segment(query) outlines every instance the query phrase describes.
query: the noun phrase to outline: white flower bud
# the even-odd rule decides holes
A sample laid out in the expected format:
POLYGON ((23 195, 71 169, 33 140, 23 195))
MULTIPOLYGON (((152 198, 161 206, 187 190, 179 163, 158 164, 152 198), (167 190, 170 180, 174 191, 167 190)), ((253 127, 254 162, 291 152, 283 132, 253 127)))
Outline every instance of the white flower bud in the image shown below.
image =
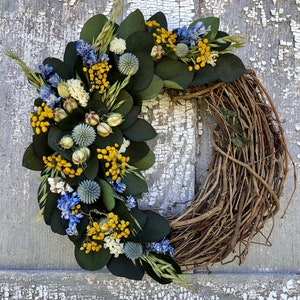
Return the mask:
POLYGON ((85 122, 90 125, 93 126, 97 125, 99 123, 100 119, 99 115, 98 115, 93 111, 89 112, 91 113, 86 113, 85 118, 85 122))
POLYGON ((62 148, 65 149, 71 149, 73 147, 74 143, 73 139, 71 139, 73 138, 67 135, 66 135, 62 137, 59 143, 62 148))
POLYGON ((72 98, 68 98, 70 99, 65 100, 63 104, 64 109, 70 113, 71 112, 78 107, 76 100, 72 98))
POLYGON ((62 120, 67 117, 67 114, 65 110, 61 108, 55 108, 54 111, 54 121, 57 122, 61 121, 62 120))
POLYGON ((90 154, 90 150, 86 147, 82 147, 74 151, 72 155, 72 162, 77 165, 83 164, 88 159, 90 154))
POLYGON ((65 99, 69 97, 70 95, 68 87, 68 84, 65 82, 61 82, 57 84, 57 88, 59 96, 65 99))
POLYGON ((97 129, 97 132, 100 136, 105 137, 109 136, 112 132, 112 128, 106 123, 104 122, 100 122, 102 123, 99 123, 96 129, 97 129))
POLYGON ((107 121, 108 125, 112 126, 110 127, 115 127, 119 125, 123 122, 123 118, 121 114, 119 113, 112 113, 108 116, 107 121))

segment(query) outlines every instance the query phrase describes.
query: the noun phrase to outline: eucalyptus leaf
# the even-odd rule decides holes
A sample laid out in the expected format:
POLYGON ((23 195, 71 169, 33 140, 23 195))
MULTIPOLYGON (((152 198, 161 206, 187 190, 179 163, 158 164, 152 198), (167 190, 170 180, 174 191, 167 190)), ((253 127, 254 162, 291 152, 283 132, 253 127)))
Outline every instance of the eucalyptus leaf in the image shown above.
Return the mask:
POLYGON ((143 178, 140 172, 136 171, 135 172, 140 176, 136 176, 134 173, 130 172, 126 173, 123 178, 122 181, 126 185, 126 189, 124 193, 125 196, 130 196, 130 195, 134 196, 141 193, 149 191, 148 190, 147 184, 145 180, 146 179, 141 179, 143 178))
POLYGON ((245 73, 245 67, 241 59, 235 55, 230 53, 227 53, 220 55, 217 60, 216 69, 218 74, 219 80, 226 82, 231 82, 237 79, 245 73))
POLYGON ((116 127, 113 127, 113 132, 109 135, 106 137, 102 137, 99 135, 96 136, 96 140, 94 141, 94 145, 95 145, 99 148, 103 149, 107 147, 105 146, 111 146, 115 144, 116 143, 120 145, 123 143, 123 135, 120 129, 116 127))
POLYGON ((78 58, 76 50, 76 43, 74 42, 69 42, 66 47, 64 55, 64 62, 68 69, 70 76, 74 78, 75 76, 75 65, 78 58))
POLYGON ((129 36, 136 32, 143 31, 146 29, 144 17, 141 11, 138 9, 128 15, 121 23, 116 33, 117 37, 122 38, 126 40, 129 36))
POLYGON ((147 216, 147 220, 145 225, 142 229, 136 236, 136 238, 140 240, 142 242, 156 242, 161 240, 166 236, 168 235, 170 231, 170 227, 168 223, 165 218, 154 212, 149 210, 145 210, 143 211, 147 216))
POLYGON ((106 181, 102 179, 98 179, 100 180, 97 180, 101 187, 101 199, 103 204, 107 210, 111 211, 115 206, 115 202, 114 193, 110 184, 106 181))
POLYGON ((115 109, 113 109, 113 112, 122 114, 124 116, 130 112, 132 108, 133 104, 133 99, 132 97, 126 90, 122 89, 118 95, 116 100, 115 101, 115 105, 113 105, 118 107, 115 109))
POLYGON ((155 74, 159 76, 162 80, 166 81, 166 80, 175 82, 176 83, 182 88, 184 89, 190 86, 191 83, 193 79, 194 73, 194 71, 189 71, 187 65, 184 63, 179 61, 171 60, 168 59, 163 61, 156 66, 155 70, 155 74))
POLYGON ((84 121, 85 114, 81 108, 77 108, 71 111, 67 117, 58 122, 57 126, 62 129, 65 130, 72 130, 75 126, 84 121))
POLYGON ((93 148, 95 147, 91 147, 91 155, 89 159, 88 159, 86 163, 86 167, 84 168, 84 172, 83 172, 85 177, 91 180, 95 179, 98 173, 99 163, 99 161, 97 157, 97 153, 96 149, 93 148))
POLYGON ((86 254, 84 250, 80 250, 80 247, 75 247, 75 257, 77 262, 81 268, 92 271, 97 270, 104 268, 111 258, 112 255, 110 254, 109 249, 102 248, 97 252, 93 252, 91 251, 90 253, 86 254))
POLYGON ((138 118, 132 126, 123 131, 125 137, 126 137, 130 140, 138 142, 146 141, 151 139, 155 137, 157 134, 155 130, 150 123, 143 119, 138 118))
POLYGON ((148 154, 150 150, 148 145, 144 142, 137 142, 131 141, 124 154, 125 156, 129 156, 130 158, 130 159, 129 163, 133 165, 134 165, 148 154))
POLYGON ((146 53, 150 54, 153 46, 154 46, 153 35, 148 31, 138 31, 140 32, 135 32, 128 37, 126 41, 126 51, 129 52, 133 52, 142 51, 146 53))
POLYGON ((141 100, 148 100, 152 98, 157 96, 162 90, 164 86, 164 81, 158 76, 154 74, 152 80, 152 81, 149 86, 145 89, 137 92, 135 93, 135 97, 139 98, 141 100))
POLYGON ((34 149, 33 144, 30 144, 25 151, 23 157, 22 162, 22 166, 28 169, 36 171, 41 171, 43 170, 45 166, 43 160, 35 153, 34 149))
POLYGON ((53 214, 56 212, 57 208, 57 201, 60 197, 60 194, 57 194, 50 192, 50 190, 47 182, 48 189, 47 187, 47 196, 44 208, 44 220, 47 225, 51 225, 53 214))
POLYGON ((58 74, 63 80, 67 80, 71 78, 72 78, 72 74, 70 74, 68 67, 64 62, 59 59, 52 57, 47 57, 43 62, 44 65, 48 64, 48 65, 53 67, 53 73, 58 73, 58 74))
POLYGON ((53 212, 51 216, 50 226, 52 231, 60 235, 66 235, 66 229, 68 226, 68 221, 61 218, 61 214, 60 210, 56 208, 53 212))
POLYGON ((96 39, 100 33, 104 25, 107 21, 108 20, 107 17, 102 14, 98 14, 90 18, 84 25, 81 31, 80 35, 80 39, 82 39, 92 44, 96 39))
POLYGON ((160 12, 157 12, 148 19, 148 21, 154 20, 158 22, 162 28, 168 29, 168 26, 166 17, 163 12, 159 11, 160 12))
POLYGON ((71 149, 67 150, 60 147, 59 143, 62 137, 66 135, 70 135, 72 133, 69 131, 65 131, 56 126, 52 126, 49 131, 48 138, 48 143, 51 148, 56 152, 57 152, 63 156, 65 158, 69 160, 71 160, 72 155, 72 151, 71 149))
POLYGON ((122 130, 124 130, 128 128, 134 124, 138 118, 139 115, 141 111, 141 107, 136 105, 133 105, 132 109, 130 111, 124 118, 123 124, 122 122, 119 126, 119 128, 122 130))
POLYGON ((107 265, 108 270, 114 275, 117 276, 135 280, 141 280, 143 277, 145 272, 141 265, 139 261, 135 260, 134 262, 126 257, 125 255, 121 255, 117 258, 112 258, 107 265))
POLYGON ((133 166, 142 171, 142 170, 146 170, 153 166, 153 165, 155 161, 155 156, 154 152, 150 150, 145 157, 144 157, 140 160, 133 164, 133 166))
POLYGON ((41 158, 44 156, 47 156, 54 152, 53 151, 49 146, 48 143, 48 134, 46 133, 42 133, 34 135, 33 136, 33 145, 34 151, 37 156, 41 158))

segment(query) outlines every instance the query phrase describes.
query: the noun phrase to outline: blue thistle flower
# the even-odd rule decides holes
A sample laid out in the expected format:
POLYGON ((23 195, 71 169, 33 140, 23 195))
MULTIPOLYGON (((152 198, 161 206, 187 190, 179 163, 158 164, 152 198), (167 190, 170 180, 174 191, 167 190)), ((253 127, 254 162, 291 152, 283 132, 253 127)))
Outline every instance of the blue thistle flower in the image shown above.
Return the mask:
POLYGON ((76 144, 77 144, 81 147, 87 147, 91 145, 95 140, 96 138, 96 134, 95 129, 91 126, 87 124, 83 123, 85 124, 80 124, 74 127, 73 131, 72 132, 72 137, 76 144))
POLYGON ((101 192, 101 188, 99 184, 96 182, 95 181, 86 179, 80 183, 77 189, 77 192, 79 197, 82 202, 87 204, 91 204, 97 201, 97 200, 100 196, 101 192))
POLYGON ((138 259, 143 253, 143 249, 142 244, 133 242, 128 241, 130 242, 126 242, 124 246, 124 254, 125 254, 127 258, 132 259, 138 259))
POLYGON ((133 75, 138 71, 139 67, 139 63, 138 59, 134 54, 130 53, 125 53, 120 56, 118 66, 119 71, 124 75, 129 75, 129 74, 133 75))

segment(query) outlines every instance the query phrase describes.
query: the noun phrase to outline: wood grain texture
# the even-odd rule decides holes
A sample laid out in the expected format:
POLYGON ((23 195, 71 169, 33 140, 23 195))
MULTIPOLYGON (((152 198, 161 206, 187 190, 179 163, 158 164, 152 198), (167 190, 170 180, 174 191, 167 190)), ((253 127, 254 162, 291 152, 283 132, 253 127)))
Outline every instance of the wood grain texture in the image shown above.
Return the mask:
MULTIPOLYGON (((94 0, 30 1, 20 0, 16 1, 0 0, 0 64, 1 74, 0 89, 1 93, 0 110, 0 186, 1 190, 0 205, 1 216, 0 221, 0 269, 79 270, 73 255, 73 246, 66 238, 53 234, 45 224, 36 220, 38 209, 36 194, 39 175, 21 167, 21 161, 24 150, 31 140, 31 130, 28 117, 34 96, 34 91, 29 85, 18 67, 4 55, 6 49, 18 53, 33 69, 47 56, 62 57, 65 46, 68 42, 78 38, 81 27, 87 19, 96 13, 109 13, 113 1, 94 0)), ((242 33, 247 35, 246 47, 237 52, 247 67, 255 70, 270 93, 284 122, 288 145, 298 171, 300 167, 300 24, 299 14, 300 6, 299 0, 255 0, 251 1, 213 0, 191 1, 187 0, 149 1, 137 0, 126 2, 124 16, 138 7, 148 16, 159 10, 167 13, 171 28, 186 24, 198 16, 220 16, 222 30, 232 33, 242 33)), ((210 151, 209 134, 207 129, 197 122, 197 105, 193 102, 185 103, 181 106, 176 106, 163 99, 154 99, 145 103, 143 114, 156 128, 159 134, 155 141, 150 143, 157 155, 157 163, 152 170, 147 171, 150 193, 144 197, 143 205, 157 206, 169 210, 174 202, 191 200, 196 182, 201 184, 201 175, 205 170, 210 151), (194 165, 201 160, 201 165, 194 165), (198 150, 193 149, 198 144, 198 150)), ((212 270, 217 272, 281 272, 296 273, 300 271, 299 236, 300 231, 299 180, 297 190, 284 218, 280 218, 289 199, 293 186, 293 174, 291 170, 282 199, 282 209, 274 221, 274 230, 270 239, 272 247, 253 245, 246 261, 241 267, 234 264, 213 266, 212 270)), ((137 289, 143 290, 157 285, 147 282, 135 285, 137 289)), ((120 280, 114 282, 123 282, 122 288, 129 289, 130 285, 120 280)), ((265 230, 267 235, 273 225, 271 221, 265 230)), ((86 278, 86 273, 78 273, 80 278, 86 278)), ((179 294, 184 292, 177 288, 179 294)))

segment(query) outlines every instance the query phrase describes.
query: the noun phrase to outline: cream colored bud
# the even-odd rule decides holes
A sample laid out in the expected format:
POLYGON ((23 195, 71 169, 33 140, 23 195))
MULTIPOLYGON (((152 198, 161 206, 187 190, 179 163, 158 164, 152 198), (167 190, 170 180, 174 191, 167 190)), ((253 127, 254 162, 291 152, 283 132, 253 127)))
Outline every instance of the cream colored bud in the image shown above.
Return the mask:
POLYGON ((151 51, 151 57, 155 58, 156 59, 160 59, 165 53, 165 52, 162 46, 160 45, 157 45, 153 46, 153 47, 151 51))
POLYGON ((65 82, 61 82, 57 84, 57 88, 59 96, 65 99, 69 97, 70 97, 69 89, 68 88, 68 84, 65 82))
POLYGON ((54 111, 54 120, 55 122, 59 122, 68 116, 67 115, 67 114, 65 110, 61 108, 55 108, 54 111))
POLYGON ((89 158, 90 150, 87 148, 85 146, 74 151, 72 155, 72 162, 77 165, 83 164, 89 158))
POLYGON ((112 128, 106 123, 102 122, 100 123, 99 123, 96 129, 97 129, 97 132, 100 136, 105 137, 109 136, 110 134, 111 132, 112 134, 112 128))
POLYGON ((90 125, 92 126, 96 126, 99 123, 100 119, 99 115, 97 115, 94 111, 90 111, 92 112, 86 113, 85 118, 85 122, 90 125))
POLYGON ((66 111, 71 112, 78 107, 76 100, 72 98, 68 98, 70 99, 66 99, 63 104, 63 108, 64 107, 66 111))
POLYGON ((110 113, 107 119, 108 126, 109 124, 111 127, 115 127, 119 125, 123 122, 123 119, 122 114, 118 113, 110 113))
POLYGON ((73 147, 74 143, 73 139, 71 139, 73 138, 67 135, 66 135, 62 137, 59 143, 62 148, 65 149, 71 149, 73 147))

